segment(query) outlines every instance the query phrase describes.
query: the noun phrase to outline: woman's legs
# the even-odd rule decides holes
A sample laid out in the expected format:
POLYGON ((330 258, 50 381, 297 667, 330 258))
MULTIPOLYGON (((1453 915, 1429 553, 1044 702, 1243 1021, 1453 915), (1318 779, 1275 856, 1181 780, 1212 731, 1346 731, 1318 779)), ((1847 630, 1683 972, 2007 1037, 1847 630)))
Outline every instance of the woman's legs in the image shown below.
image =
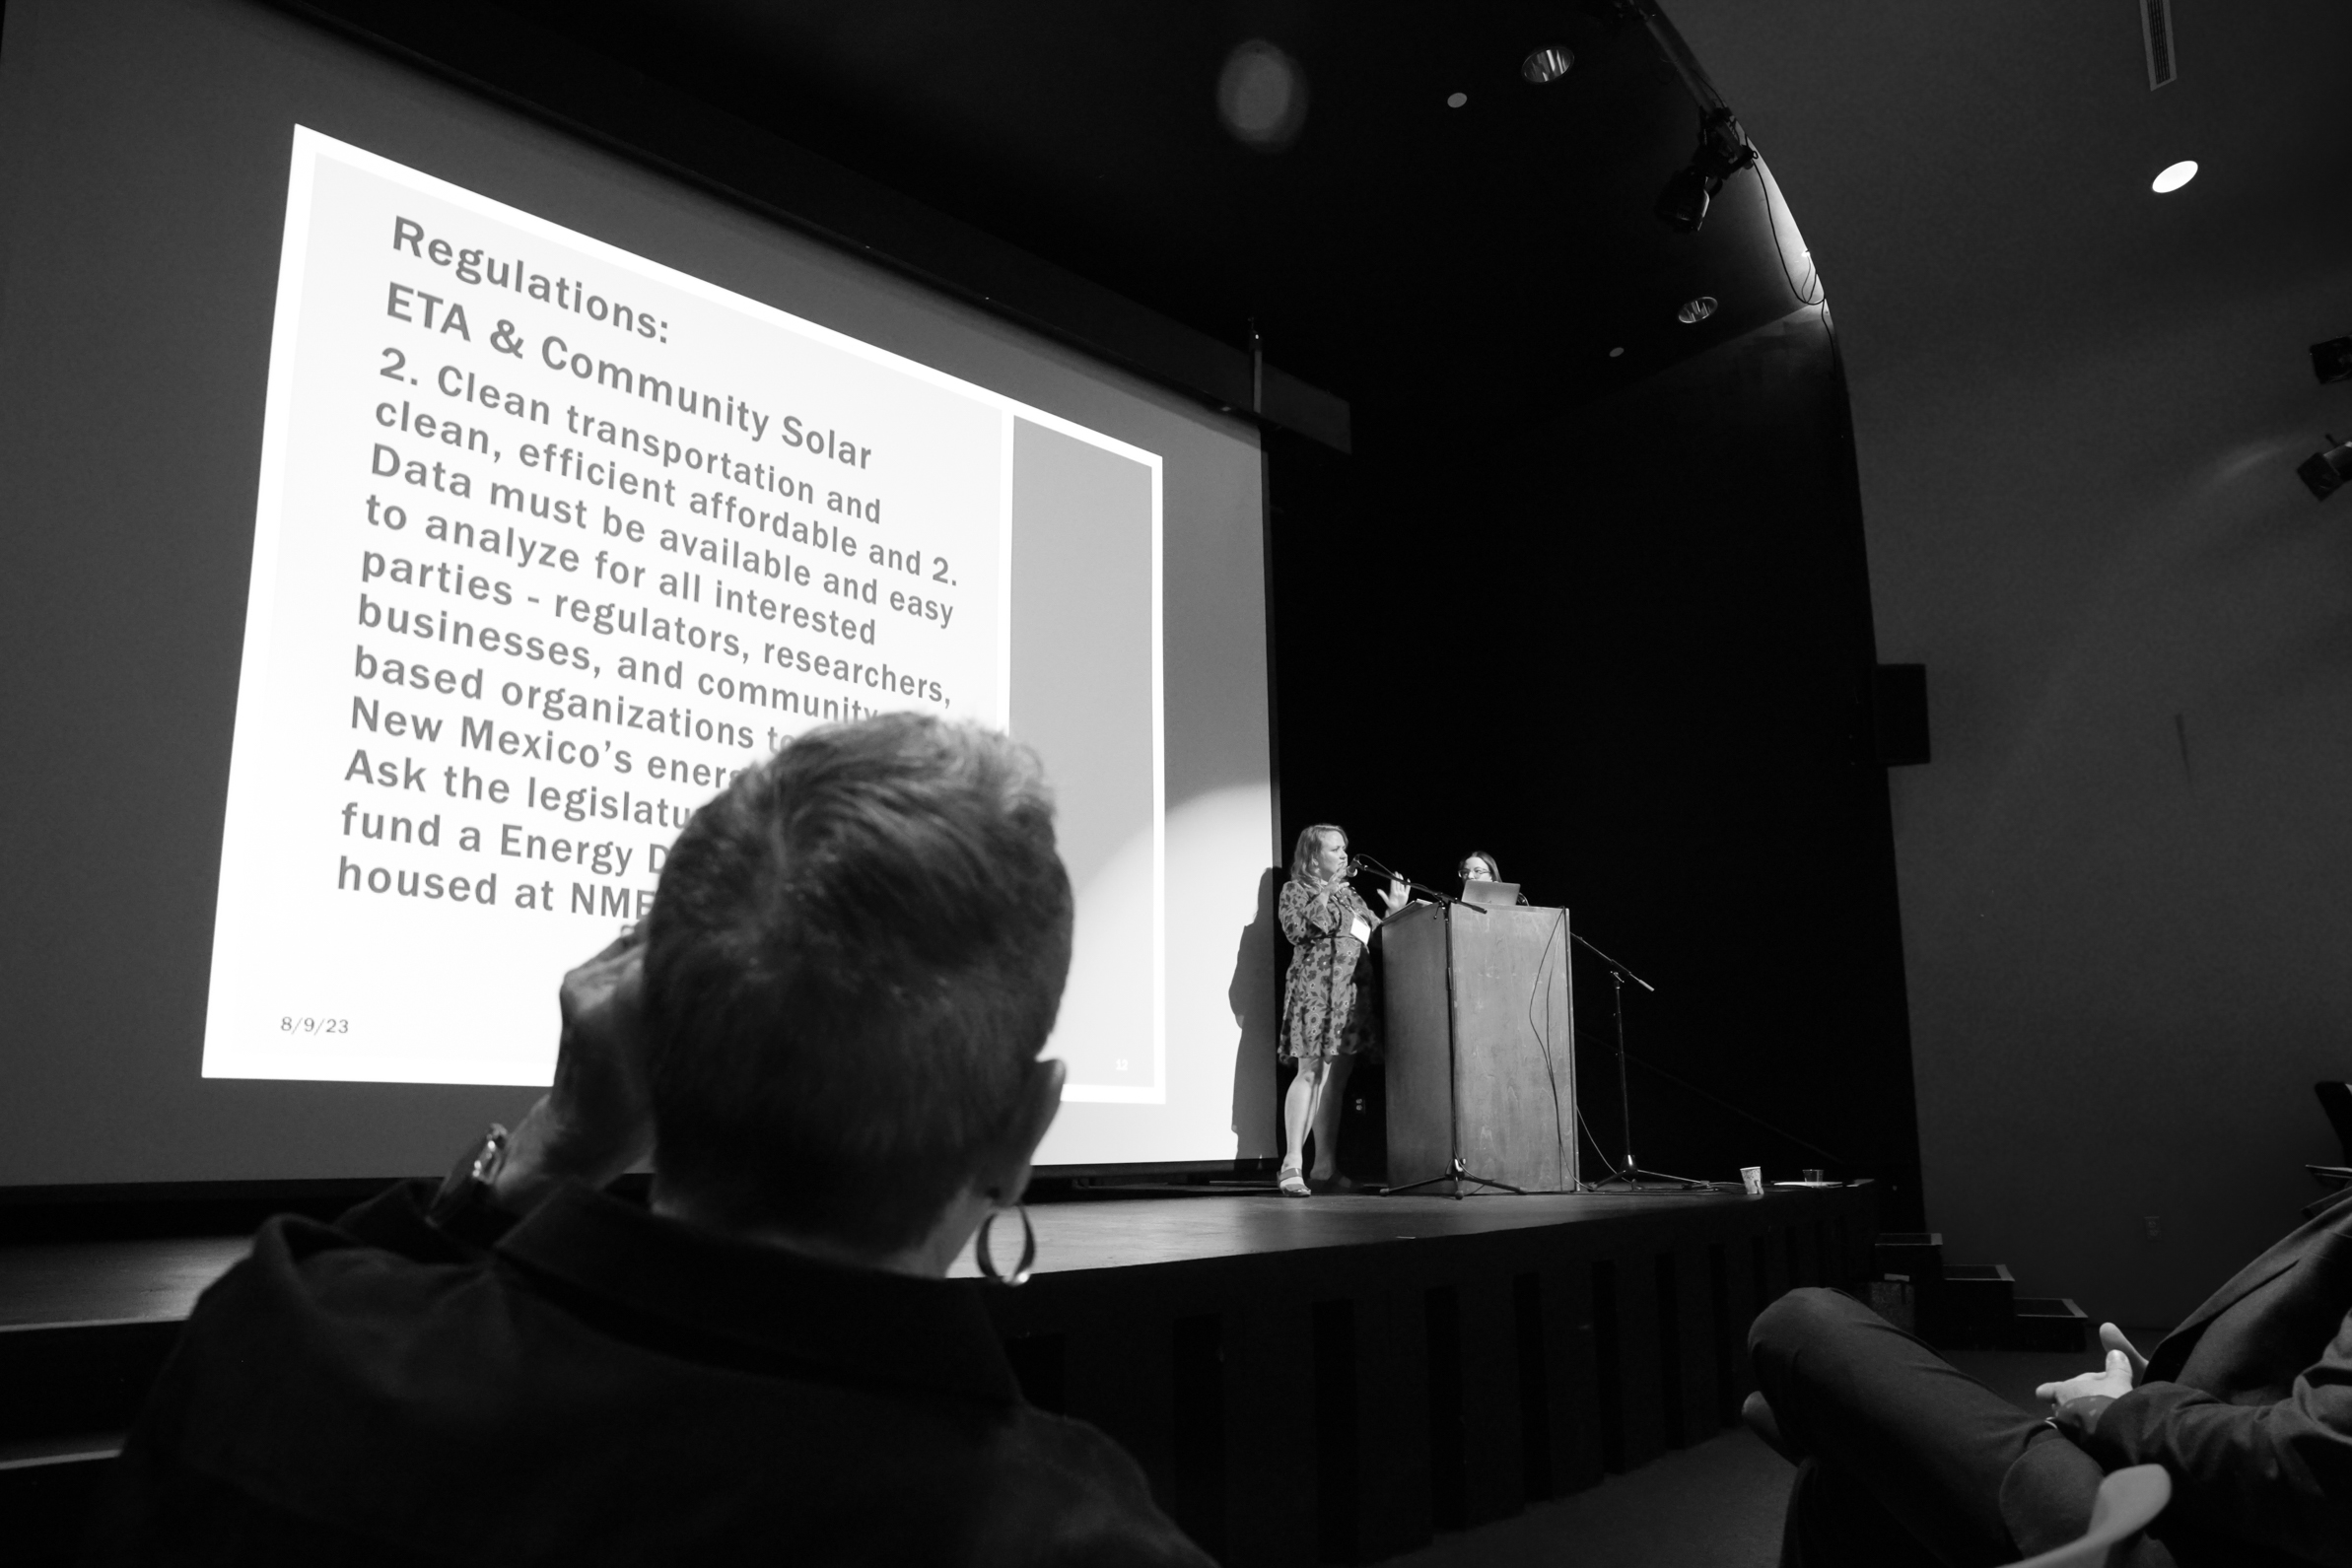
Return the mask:
POLYGON ((1285 1095, 1284 1106, 1285 1150, 1280 1167, 1284 1173, 1302 1172, 1304 1148, 1314 1115, 1317 1089, 1324 1063, 1320 1058, 1301 1057, 1296 1060, 1296 1073, 1285 1095))
POLYGON ((1340 1120, 1345 1108, 1345 1091, 1355 1060, 1353 1055, 1343 1055, 1328 1059, 1323 1081, 1318 1092, 1312 1119, 1314 1149, 1314 1167, 1311 1180, 1320 1182, 1336 1177, 1340 1120))

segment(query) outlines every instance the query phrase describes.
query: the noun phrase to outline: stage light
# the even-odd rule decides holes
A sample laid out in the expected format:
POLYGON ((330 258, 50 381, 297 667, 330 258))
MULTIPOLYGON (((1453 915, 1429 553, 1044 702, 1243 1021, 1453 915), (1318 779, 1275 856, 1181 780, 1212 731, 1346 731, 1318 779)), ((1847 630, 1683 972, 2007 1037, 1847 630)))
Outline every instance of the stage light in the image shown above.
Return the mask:
POLYGON ((1695 168, 1686 168, 1672 175, 1660 196, 1656 209, 1657 216, 1671 228, 1682 233, 1696 233, 1701 227, 1710 205, 1712 192, 1720 186, 1695 168))
POLYGON ((1684 304, 1677 312, 1677 319, 1684 324, 1695 324, 1710 317, 1718 308, 1718 301, 1713 296, 1699 296, 1684 304))
POLYGON ((1239 141, 1258 150, 1276 152, 1285 148, 1295 139, 1307 113, 1307 81, 1297 64, 1278 46, 1264 39, 1251 39, 1233 48, 1219 74, 1215 95, 1219 113, 1228 131, 1239 141))
POLYGON ((1457 91, 1449 95, 1445 101, 1448 106, 1454 108, 1459 108, 1467 104, 1468 99, 1467 93, 1457 91))
POLYGON ((2341 443, 2330 433, 2326 438, 2329 444, 2327 448, 2312 456, 2299 466, 2297 473, 2317 500, 2323 501, 2352 478, 2352 443, 2341 443))
POLYGON ((2195 161, 2184 160, 2171 165, 2156 175, 2151 188, 2155 193, 2169 193, 2179 189, 2191 181, 2199 170, 2195 161))
POLYGON ((2310 352, 2316 376, 2322 383, 2352 379, 2352 335, 2310 345, 2310 352))
POLYGON ((1696 148, 1689 165, 1671 176, 1659 196, 1655 210, 1658 217, 1678 233, 1696 233, 1701 229, 1712 198, 1732 174, 1753 165, 1757 154, 1728 107, 1718 107, 1702 115, 1696 148))
POLYGON ((1521 68, 1524 79, 1532 85, 1547 85, 1560 79, 1566 75, 1574 63, 1574 53, 1565 47, 1556 45, 1536 49, 1525 57, 1521 68))

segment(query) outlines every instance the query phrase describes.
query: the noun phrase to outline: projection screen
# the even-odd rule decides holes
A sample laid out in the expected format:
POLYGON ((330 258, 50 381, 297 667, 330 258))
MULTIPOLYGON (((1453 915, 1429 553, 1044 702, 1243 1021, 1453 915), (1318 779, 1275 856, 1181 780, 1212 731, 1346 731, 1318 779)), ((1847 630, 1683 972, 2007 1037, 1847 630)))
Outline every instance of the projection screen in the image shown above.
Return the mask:
POLYGON ((999 724, 1037 749, 1055 783, 1078 916, 1072 979, 1050 1052, 1071 1065, 1047 1165, 1177 1164, 1271 1152, 1268 869, 1273 853, 1259 449, 1252 430, 796 233, 265 9, 224 0, 12 5, 0 66, 8 175, 0 431, 18 562, 4 579, 12 874, 0 1185, 357 1176, 438 1169, 485 1118, 517 1116, 552 1070, 557 977, 647 910, 669 839, 715 788, 810 725, 907 708, 999 724))

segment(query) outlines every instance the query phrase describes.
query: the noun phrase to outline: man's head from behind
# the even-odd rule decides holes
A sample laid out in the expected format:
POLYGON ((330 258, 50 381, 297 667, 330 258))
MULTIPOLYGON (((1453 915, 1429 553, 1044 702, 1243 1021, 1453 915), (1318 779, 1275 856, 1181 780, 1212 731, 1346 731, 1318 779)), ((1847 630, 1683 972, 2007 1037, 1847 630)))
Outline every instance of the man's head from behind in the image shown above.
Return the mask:
POLYGON ((1051 800, 1033 756, 1002 735, 926 716, 895 715, 810 731, 744 775, 698 812, 669 852, 646 933, 645 999, 659 1182, 664 1194, 726 1226, 793 1233, 874 1251, 909 1245, 1030 1123, 1038 1054, 1055 1018, 1071 953, 1072 895, 1054 841, 1051 800))

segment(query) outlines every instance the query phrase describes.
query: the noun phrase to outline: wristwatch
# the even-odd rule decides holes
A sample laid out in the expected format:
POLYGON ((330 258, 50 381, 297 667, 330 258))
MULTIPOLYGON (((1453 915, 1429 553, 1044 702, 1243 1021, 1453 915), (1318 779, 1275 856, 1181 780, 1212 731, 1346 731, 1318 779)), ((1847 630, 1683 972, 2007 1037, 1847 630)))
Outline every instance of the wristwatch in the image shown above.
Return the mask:
POLYGON ((493 1243, 513 1225, 517 1217, 496 1205, 493 1184, 506 1159, 510 1140, 509 1128, 494 1122, 477 1144, 466 1150, 445 1180, 426 1210, 427 1221, 457 1239, 485 1247, 493 1243))

